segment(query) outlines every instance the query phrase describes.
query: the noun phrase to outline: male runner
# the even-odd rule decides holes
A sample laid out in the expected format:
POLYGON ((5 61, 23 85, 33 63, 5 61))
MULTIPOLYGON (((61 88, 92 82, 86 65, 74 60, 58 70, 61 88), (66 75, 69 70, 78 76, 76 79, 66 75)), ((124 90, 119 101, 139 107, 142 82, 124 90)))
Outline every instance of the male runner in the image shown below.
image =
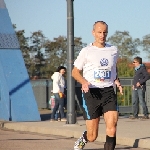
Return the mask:
POLYGON ((122 86, 117 78, 116 65, 118 57, 118 52, 117 47, 106 44, 106 39, 108 31, 108 25, 102 21, 98 21, 93 25, 93 29, 92 33, 95 39, 93 43, 86 47, 81 50, 77 58, 74 63, 74 67, 72 71, 72 75, 78 82, 82 84, 83 100, 83 115, 86 122, 86 131, 84 131, 82 136, 76 141, 74 146, 74 150, 82 150, 87 142, 91 142, 95 141, 98 135, 98 129, 99 125, 100 117, 103 114, 106 125, 106 141, 104 146, 104 150, 114 150, 116 143, 116 129, 118 118, 117 103, 116 96, 114 90, 115 83, 119 89, 122 95, 122 86), (80 74, 83 69, 83 76, 80 74))

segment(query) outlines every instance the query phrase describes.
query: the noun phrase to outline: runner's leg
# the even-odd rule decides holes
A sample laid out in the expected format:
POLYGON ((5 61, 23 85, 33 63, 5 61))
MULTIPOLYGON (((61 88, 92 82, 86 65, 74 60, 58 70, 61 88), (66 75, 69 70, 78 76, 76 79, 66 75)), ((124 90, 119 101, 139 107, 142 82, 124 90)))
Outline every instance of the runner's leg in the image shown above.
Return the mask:
POLYGON ((116 111, 109 111, 105 113, 104 114, 104 118, 106 125, 106 142, 104 146, 104 150, 114 150, 116 143, 116 132, 118 117, 118 112, 116 111))

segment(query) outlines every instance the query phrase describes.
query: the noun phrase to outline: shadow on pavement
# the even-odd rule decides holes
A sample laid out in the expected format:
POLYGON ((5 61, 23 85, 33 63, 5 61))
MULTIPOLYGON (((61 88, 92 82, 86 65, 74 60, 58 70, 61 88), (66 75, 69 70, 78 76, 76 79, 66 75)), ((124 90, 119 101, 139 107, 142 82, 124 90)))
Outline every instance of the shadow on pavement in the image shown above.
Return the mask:
POLYGON ((50 120, 51 116, 51 114, 49 113, 45 114, 41 114, 40 113, 41 121, 45 121, 50 120))
POLYGON ((136 139, 133 145, 134 148, 138 148, 139 142, 140 139, 149 139, 150 137, 145 137, 145 138, 136 139))

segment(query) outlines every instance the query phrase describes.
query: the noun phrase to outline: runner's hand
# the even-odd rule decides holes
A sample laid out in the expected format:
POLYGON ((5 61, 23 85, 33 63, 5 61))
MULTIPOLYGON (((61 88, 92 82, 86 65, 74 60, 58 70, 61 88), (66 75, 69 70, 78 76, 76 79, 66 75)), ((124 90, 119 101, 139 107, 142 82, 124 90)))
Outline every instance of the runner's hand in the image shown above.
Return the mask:
POLYGON ((121 95, 123 95, 123 89, 121 85, 119 85, 118 88, 120 92, 121 95))
POLYGON ((88 82, 86 82, 82 84, 82 90, 81 88, 82 92, 88 93, 87 92, 89 91, 89 87, 90 83, 88 82))

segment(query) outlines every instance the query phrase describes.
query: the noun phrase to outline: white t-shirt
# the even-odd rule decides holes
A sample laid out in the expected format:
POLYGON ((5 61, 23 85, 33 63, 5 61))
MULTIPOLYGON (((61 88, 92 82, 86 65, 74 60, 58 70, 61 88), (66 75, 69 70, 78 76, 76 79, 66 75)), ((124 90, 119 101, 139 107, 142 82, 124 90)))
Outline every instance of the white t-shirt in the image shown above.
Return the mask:
POLYGON ((74 66, 80 70, 83 70, 83 76, 89 83, 90 81, 90 88, 102 88, 107 87, 114 86, 114 80, 115 80, 117 75, 116 70, 116 65, 118 57, 118 52, 117 47, 106 44, 106 47, 104 48, 99 48, 90 44, 90 45, 82 49, 79 54, 77 58, 74 63, 74 66))
POLYGON ((51 79, 52 77, 53 83, 53 93, 59 93, 59 91, 62 92, 64 92, 65 82, 64 78, 59 72, 55 72, 52 76, 51 79))

